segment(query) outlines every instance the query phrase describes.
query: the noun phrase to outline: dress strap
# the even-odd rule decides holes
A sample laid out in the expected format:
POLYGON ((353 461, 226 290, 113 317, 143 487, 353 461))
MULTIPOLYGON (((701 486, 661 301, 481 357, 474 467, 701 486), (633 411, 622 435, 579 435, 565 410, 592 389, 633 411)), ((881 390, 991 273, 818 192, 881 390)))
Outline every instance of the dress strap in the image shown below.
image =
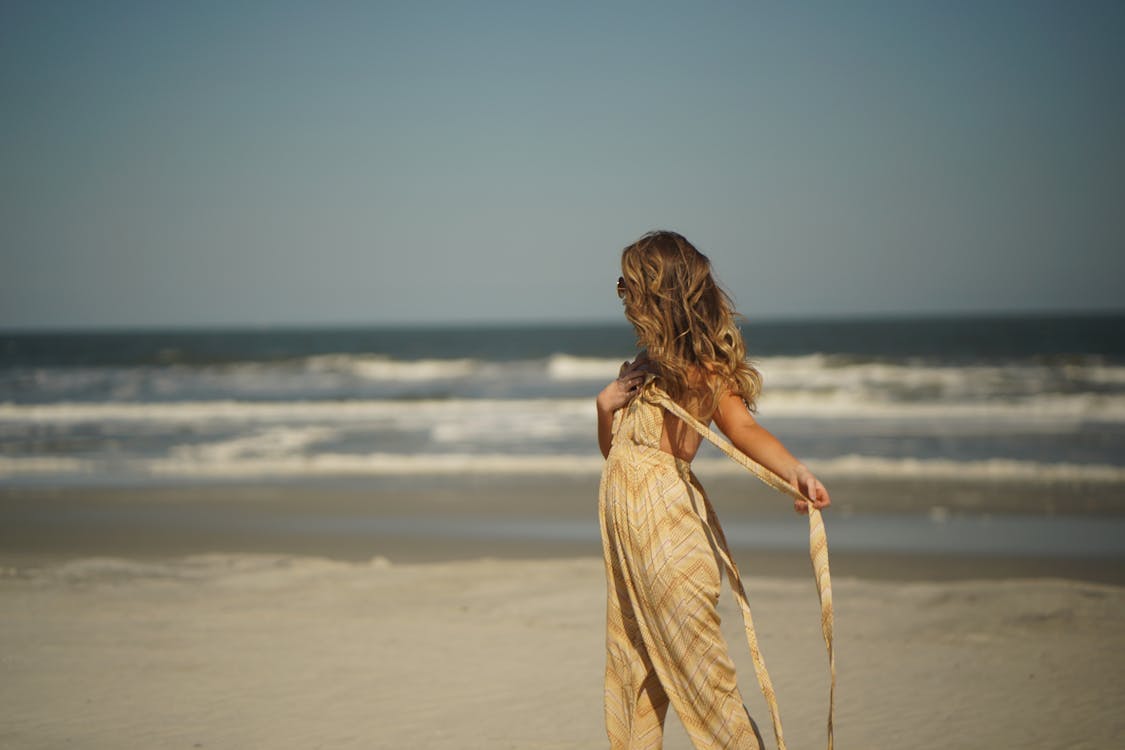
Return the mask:
MULTIPOLYGON (((821 625, 829 662, 830 684, 827 726, 827 750, 833 750, 834 729, 833 724, 836 676, 833 641, 834 619, 826 533, 821 512, 810 503, 808 512, 810 533, 810 555, 821 606, 821 625)), ((642 397, 665 408, 770 487, 795 499, 808 500, 799 491, 777 474, 754 461, 709 427, 701 422, 673 400, 660 388, 649 382, 646 386, 642 397)), ((777 703, 771 681, 758 645, 747 597, 740 577, 721 528, 715 528, 714 533, 720 554, 727 569, 732 588, 742 610, 748 643, 760 687, 769 707, 779 750, 786 750, 777 703)))

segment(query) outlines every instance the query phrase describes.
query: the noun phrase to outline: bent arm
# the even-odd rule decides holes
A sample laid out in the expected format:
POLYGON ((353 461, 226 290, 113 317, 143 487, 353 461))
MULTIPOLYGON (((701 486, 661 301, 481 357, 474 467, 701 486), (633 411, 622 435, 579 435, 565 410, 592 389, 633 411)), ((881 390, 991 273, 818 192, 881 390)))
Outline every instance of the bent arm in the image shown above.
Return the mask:
POLYGON ((596 400, 597 410, 597 431, 599 447, 604 458, 608 458, 613 439, 613 419, 616 411, 628 404, 637 394, 649 368, 649 360, 644 352, 633 361, 623 363, 619 372, 619 377, 606 386, 599 394, 596 400))

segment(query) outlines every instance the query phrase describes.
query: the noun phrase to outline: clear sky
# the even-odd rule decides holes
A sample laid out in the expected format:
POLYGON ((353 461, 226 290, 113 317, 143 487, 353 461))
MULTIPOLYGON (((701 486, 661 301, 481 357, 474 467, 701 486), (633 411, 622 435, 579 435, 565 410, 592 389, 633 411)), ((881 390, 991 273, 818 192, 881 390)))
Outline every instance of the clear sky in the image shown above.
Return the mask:
POLYGON ((711 257, 721 280, 748 317, 1125 308, 1125 2, 639 3, 611 2, 12 2, 0 3, 0 327, 581 320, 620 319, 614 287, 620 248, 650 228, 676 228, 711 257))

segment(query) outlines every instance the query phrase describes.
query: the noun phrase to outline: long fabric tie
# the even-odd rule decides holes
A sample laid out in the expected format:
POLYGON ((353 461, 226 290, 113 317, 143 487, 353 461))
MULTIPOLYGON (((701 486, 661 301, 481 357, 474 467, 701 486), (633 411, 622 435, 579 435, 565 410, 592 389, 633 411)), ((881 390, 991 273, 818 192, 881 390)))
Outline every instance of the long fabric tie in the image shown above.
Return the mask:
MULTIPOLYGON (((821 626, 829 663, 830 683, 827 729, 827 750, 833 750, 834 731, 833 723, 836 676, 833 641, 833 609, 826 533, 820 511, 808 502, 808 512, 810 535, 810 556, 821 606, 821 626)), ((795 499, 807 501, 806 497, 780 476, 749 458, 724 438, 697 419, 669 397, 664 391, 649 382, 645 390, 644 397, 668 410, 771 488, 795 499)), ((759 685, 768 705, 779 750, 786 750, 775 692, 758 645, 747 597, 740 577, 721 529, 713 529, 713 533, 734 592, 742 610, 749 648, 759 685)))

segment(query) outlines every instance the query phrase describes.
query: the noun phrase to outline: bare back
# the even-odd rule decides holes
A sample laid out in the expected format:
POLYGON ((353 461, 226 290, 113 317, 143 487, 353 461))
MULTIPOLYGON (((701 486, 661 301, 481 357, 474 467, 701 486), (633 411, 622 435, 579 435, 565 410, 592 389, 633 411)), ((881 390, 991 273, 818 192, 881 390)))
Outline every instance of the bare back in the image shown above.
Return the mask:
MULTIPOLYGON (((660 444, 661 450, 688 462, 694 459, 703 440, 700 434, 670 412, 665 411, 660 444)), ((692 392, 680 405, 704 424, 710 424, 714 414, 710 386, 704 373, 700 371, 695 375, 692 392)), ((638 358, 651 363, 650 372, 657 376, 657 383, 660 384, 659 365, 648 359, 647 352, 642 352, 638 358)))

